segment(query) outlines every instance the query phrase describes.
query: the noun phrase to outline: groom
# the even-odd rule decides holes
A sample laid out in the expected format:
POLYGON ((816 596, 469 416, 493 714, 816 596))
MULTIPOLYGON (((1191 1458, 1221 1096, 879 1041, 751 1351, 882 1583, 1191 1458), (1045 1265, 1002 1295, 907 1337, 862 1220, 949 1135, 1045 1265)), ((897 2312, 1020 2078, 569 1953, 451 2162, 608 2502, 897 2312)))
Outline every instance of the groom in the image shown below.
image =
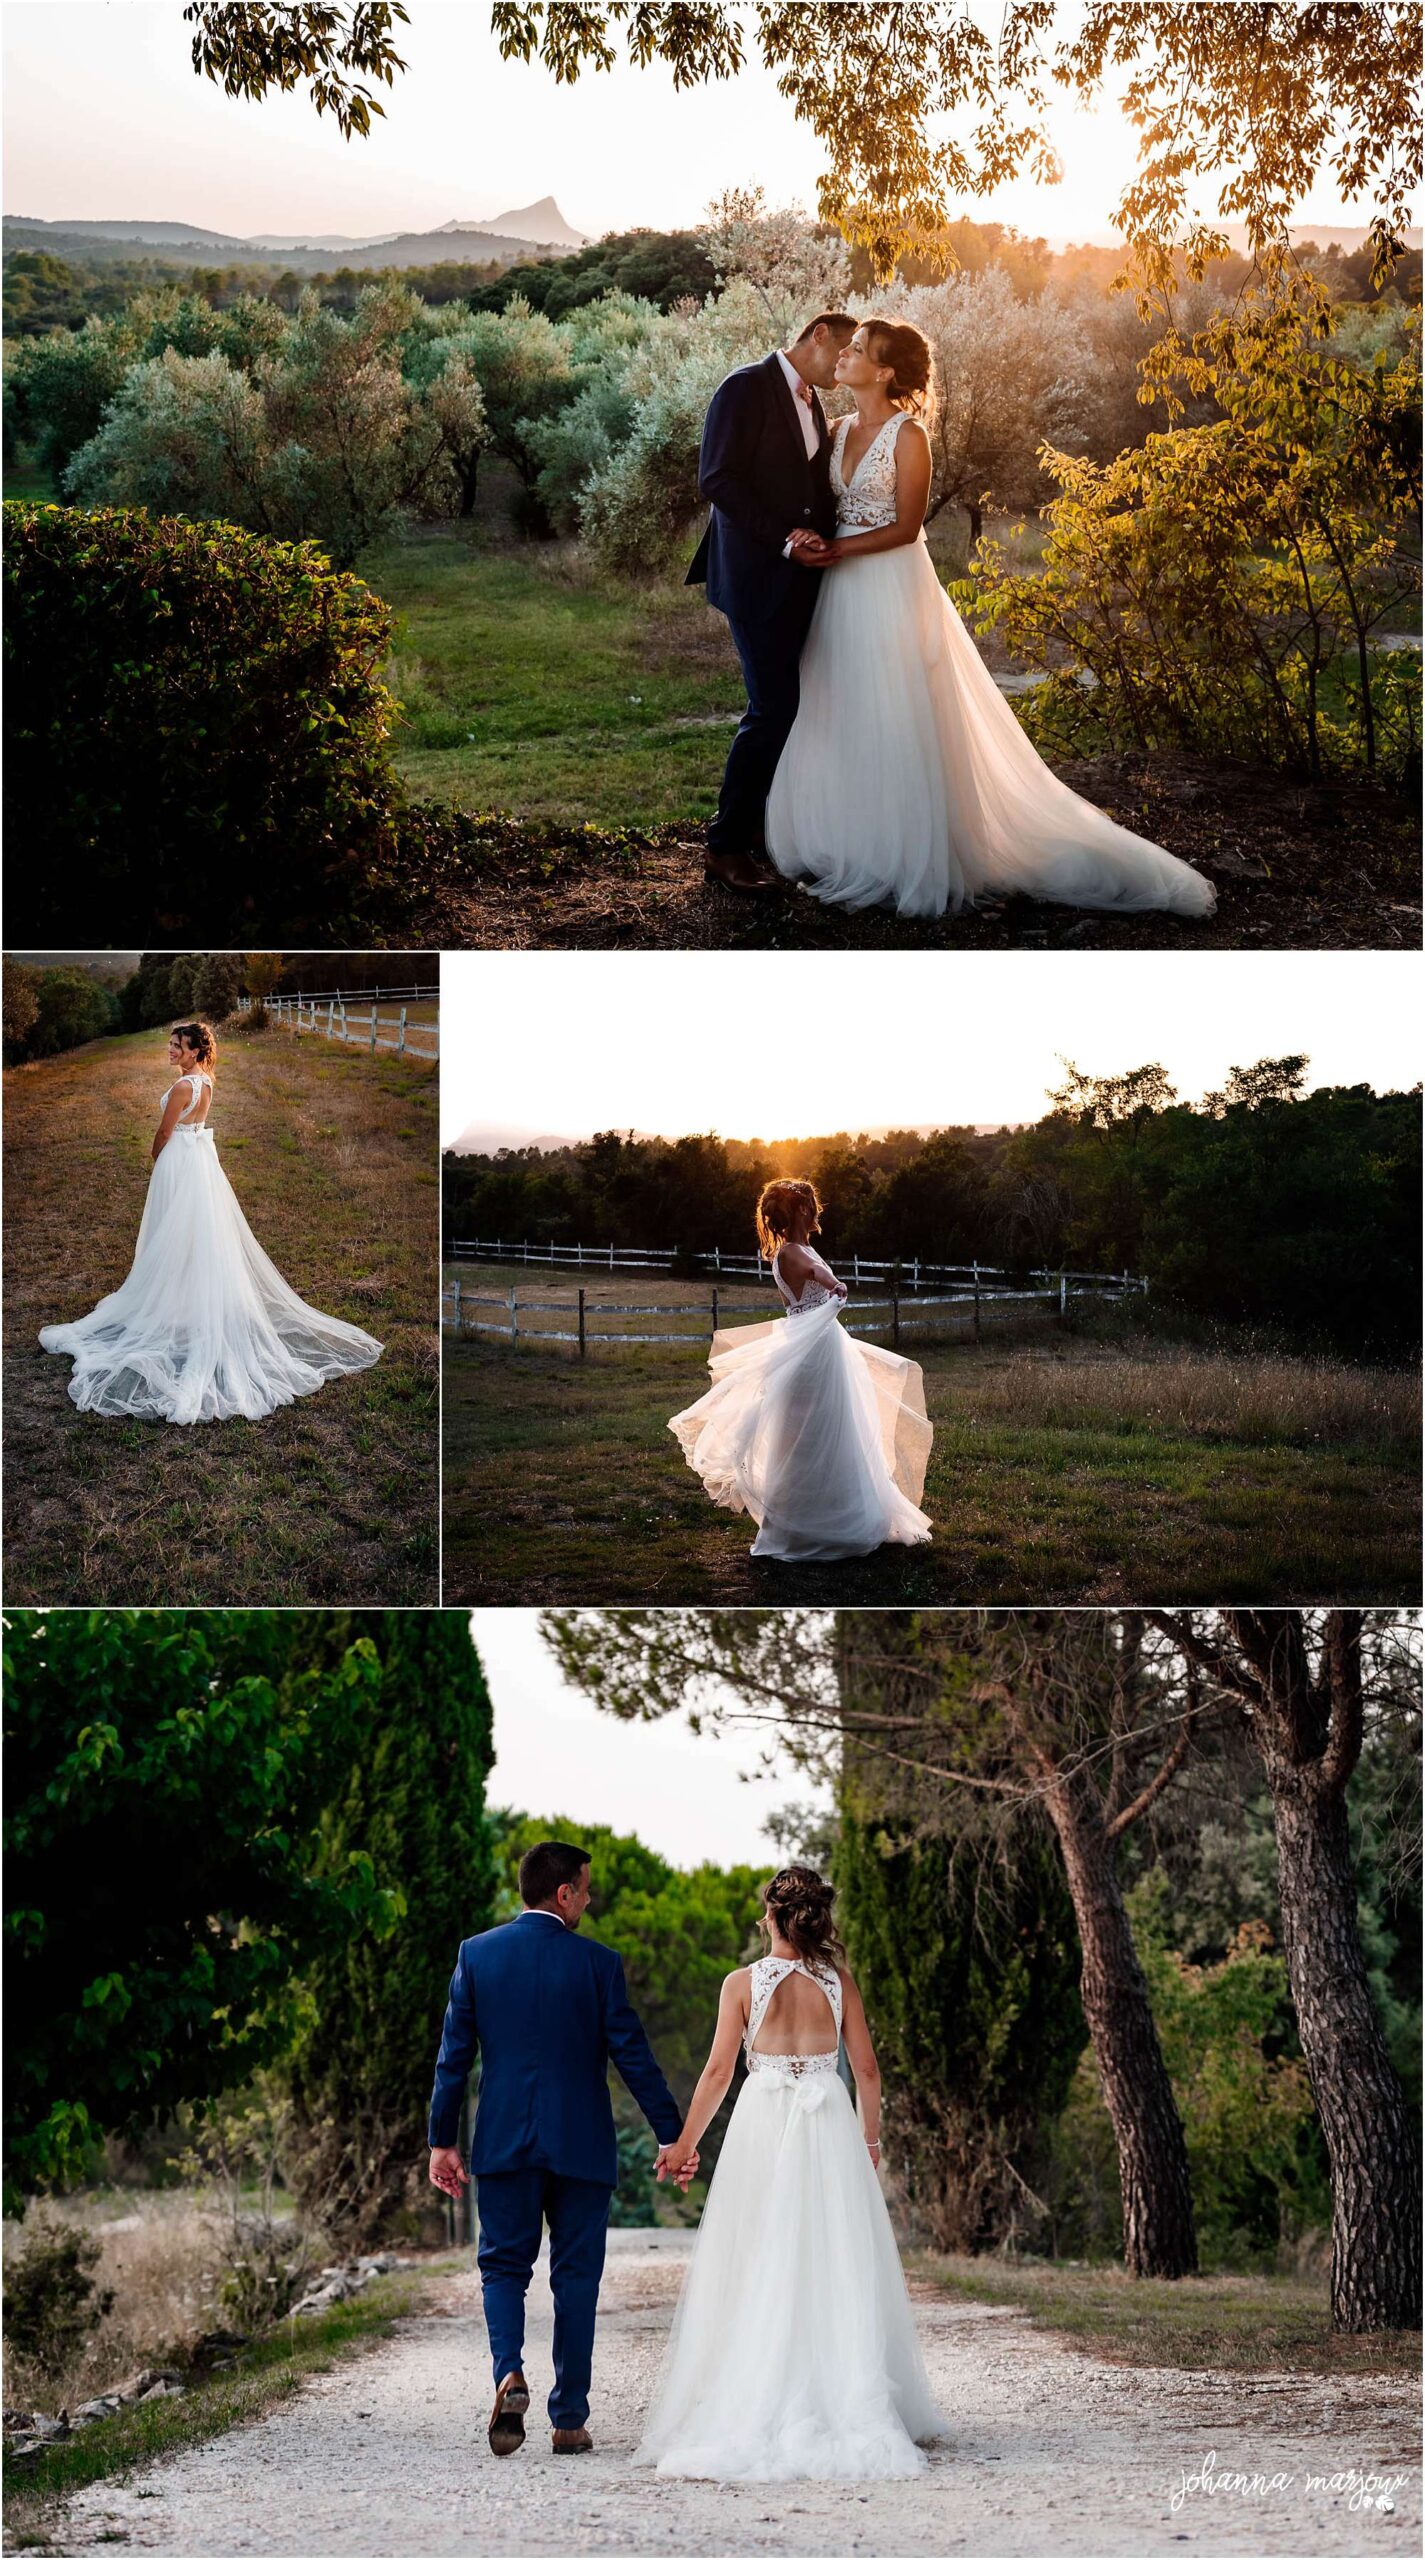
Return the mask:
MULTIPOLYGON (((431 2182, 456 2198, 468 2182, 457 2141, 462 2099, 478 2045, 482 2073, 469 2163, 477 2183, 480 2271, 496 2391, 488 2432, 492 2453, 509 2455, 522 2444, 529 2395, 523 2369, 525 2298, 546 2220, 549 2226, 555 2381, 547 2406, 557 2455, 592 2449, 587 2425, 595 2321, 610 2204, 617 2177, 617 2147, 607 2077, 611 2059, 658 2137, 657 2176, 662 2181, 683 2120, 628 1998, 621 1959, 612 1949, 576 1935, 591 1892, 589 1852, 566 1843, 544 1842, 527 1851, 518 1871, 523 1911, 515 1920, 462 1943, 453 1977, 436 2068, 429 2126, 431 2182)), ((685 2190, 697 2160, 679 2172, 685 2190)))
POLYGON ((837 358, 857 327, 852 317, 829 311, 812 320, 790 347, 733 372, 718 386, 706 415, 700 449, 699 489, 713 511, 684 583, 705 583, 709 603, 726 614, 749 698, 728 759, 716 815, 709 829, 704 876, 744 892, 766 891, 778 885, 766 857, 763 814, 774 771, 798 711, 800 659, 819 585, 818 556, 836 526, 829 470, 830 434, 818 391, 833 386, 837 358))

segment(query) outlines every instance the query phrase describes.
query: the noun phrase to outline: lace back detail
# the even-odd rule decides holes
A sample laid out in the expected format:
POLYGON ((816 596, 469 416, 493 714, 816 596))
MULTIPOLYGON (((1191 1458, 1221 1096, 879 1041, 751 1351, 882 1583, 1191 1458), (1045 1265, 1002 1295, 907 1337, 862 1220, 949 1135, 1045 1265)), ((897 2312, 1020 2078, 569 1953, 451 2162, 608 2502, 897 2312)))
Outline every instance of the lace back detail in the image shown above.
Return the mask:
POLYGON ((855 413, 837 423, 830 464, 833 491, 836 499, 838 531, 878 530, 896 521, 896 441, 907 413, 898 411, 881 427, 854 470, 849 483, 843 477, 842 458, 855 413))
POLYGON ((803 1960, 768 1956, 756 1960, 750 1968, 752 1988, 748 2019, 743 2038, 744 2056, 749 2073, 770 2073, 797 2081, 811 2075, 837 2071, 842 2015, 842 1987, 834 1967, 809 1964, 803 1960), (763 2054, 753 2048, 771 2000, 783 1980, 794 1971, 800 1973, 823 1989, 830 2007, 836 2043, 827 2050, 798 2054, 763 2054))
POLYGON ((191 1124, 203 1098, 203 1088, 212 1093, 213 1078, 203 1070, 177 1077, 161 1097, 160 1110, 165 1107, 173 1091, 185 1083, 189 1089, 189 1101, 180 1113, 178 1125, 191 1124))
MULTIPOLYGON (((823 1304, 838 1294, 834 1285, 829 1285, 814 1277, 808 1278, 800 1298, 793 1297, 782 1279, 779 1266, 781 1248, 777 1247, 772 1260, 772 1276, 789 1315, 798 1315, 823 1304)), ((813 1256, 823 1271, 827 1271, 829 1280, 835 1280, 819 1256, 813 1256)))

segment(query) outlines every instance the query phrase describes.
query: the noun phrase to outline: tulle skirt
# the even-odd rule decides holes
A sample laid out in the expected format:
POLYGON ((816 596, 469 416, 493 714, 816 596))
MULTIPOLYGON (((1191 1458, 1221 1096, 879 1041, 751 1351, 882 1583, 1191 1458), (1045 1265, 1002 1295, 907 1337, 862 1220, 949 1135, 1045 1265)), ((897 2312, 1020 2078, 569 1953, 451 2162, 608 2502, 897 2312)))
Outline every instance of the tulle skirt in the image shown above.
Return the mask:
POLYGON ((667 2354, 634 2461, 670 2475, 746 2481, 909 2477, 926 2467, 921 2445, 946 2432, 931 2397, 890 2220, 848 2093, 834 2071, 794 2080, 758 2070, 749 2075, 734 2107, 673 2322, 667 2354))
POLYGON ((823 575, 800 665, 800 709, 775 773, 766 813, 767 847, 778 870, 823 900, 854 908, 892 901, 900 914, 937 915, 985 896, 1018 893, 1075 907, 1208 915, 1216 894, 1200 873, 1072 792, 1042 761, 991 676, 938 577, 923 538, 914 544, 844 562, 823 575))
POLYGON ((43 1349, 74 1358, 68 1394, 83 1411, 182 1423, 262 1416, 322 1387, 330 1379, 374 1364, 383 1346, 361 1329, 315 1310, 300 1299, 255 1240, 218 1159, 211 1130, 178 1127, 158 1157, 150 1180, 132 1266, 123 1284, 78 1321, 45 1327, 38 1336, 43 1349))
POLYGON ((749 1514, 759 1526, 750 1554, 789 1562, 868 1554, 884 1544, 921 1544, 931 1538, 931 1522, 920 1506, 932 1438, 919 1364, 846 1333, 839 1324, 839 1301, 831 1299, 802 1313, 715 1333, 709 1364, 713 1382, 704 1396, 668 1424, 715 1504, 749 1514))

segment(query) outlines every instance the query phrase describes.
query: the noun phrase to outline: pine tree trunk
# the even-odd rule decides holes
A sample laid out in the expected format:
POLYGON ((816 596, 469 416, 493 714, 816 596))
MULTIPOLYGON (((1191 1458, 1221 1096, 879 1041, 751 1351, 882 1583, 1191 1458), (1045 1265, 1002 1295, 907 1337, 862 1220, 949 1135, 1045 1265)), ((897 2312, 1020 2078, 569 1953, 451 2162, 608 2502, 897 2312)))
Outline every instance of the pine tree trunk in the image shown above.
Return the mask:
POLYGON ((1175 2278, 1196 2271, 1198 2260, 1185 2137, 1163 2056, 1098 1800, 1084 1779, 1067 1779, 1049 1790, 1048 1806, 1060 1843, 1082 1946, 1081 1997, 1118 2153, 1123 2213, 1124 2264, 1132 2275, 1175 2278))
POLYGON ((1340 2333, 1419 2327, 1421 2323, 1421 2210, 1420 2163, 1415 2124, 1387 2048, 1366 1973, 1357 1920, 1357 1898, 1344 1793, 1321 1790, 1314 1765, 1294 1770, 1269 1753, 1266 1764, 1274 1801, 1280 1896, 1286 1954, 1301 2043, 1327 2147, 1332 2184, 1332 2328, 1340 2333))

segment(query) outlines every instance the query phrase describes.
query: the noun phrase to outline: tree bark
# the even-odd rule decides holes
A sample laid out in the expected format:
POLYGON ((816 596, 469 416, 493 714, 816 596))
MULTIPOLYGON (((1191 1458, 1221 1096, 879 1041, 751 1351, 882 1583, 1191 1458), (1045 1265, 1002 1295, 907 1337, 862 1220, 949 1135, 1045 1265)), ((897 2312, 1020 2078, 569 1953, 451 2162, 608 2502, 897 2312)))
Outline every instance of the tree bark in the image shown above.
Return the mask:
POLYGON ((1100 1801, 1081 1774, 1051 1785, 1045 1800, 1058 1837, 1079 1929, 1082 1954, 1081 1996, 1118 2152, 1123 2213, 1125 2267, 1134 2276, 1178 2277, 1195 2271, 1198 2263, 1186 2144, 1121 1891, 1100 1801))
POLYGON ((1322 1799, 1309 1773, 1281 1771, 1273 1782, 1281 1906, 1287 1962, 1301 2041, 1330 2161, 1332 2196, 1332 2328, 1341 2333, 1421 2326, 1421 2225, 1420 2170, 1414 2123, 1387 2049, 1367 1977, 1356 1917, 1356 1893, 1345 1800, 1339 1792, 1322 1799))
POLYGON ((1231 1649, 1199 1636, 1189 1620, 1154 1612, 1155 1621, 1242 1701, 1273 1799, 1285 1954, 1300 2039, 1327 2149, 1332 2185, 1332 2329, 1340 2334, 1421 2327, 1421 2169, 1418 2127, 1389 2054, 1368 1979, 1359 1930, 1357 1892, 1349 1838, 1346 1789, 1359 1757, 1363 1727, 1360 1612, 1329 1612, 1314 1668, 1302 1611, 1224 1612, 1231 1649))

